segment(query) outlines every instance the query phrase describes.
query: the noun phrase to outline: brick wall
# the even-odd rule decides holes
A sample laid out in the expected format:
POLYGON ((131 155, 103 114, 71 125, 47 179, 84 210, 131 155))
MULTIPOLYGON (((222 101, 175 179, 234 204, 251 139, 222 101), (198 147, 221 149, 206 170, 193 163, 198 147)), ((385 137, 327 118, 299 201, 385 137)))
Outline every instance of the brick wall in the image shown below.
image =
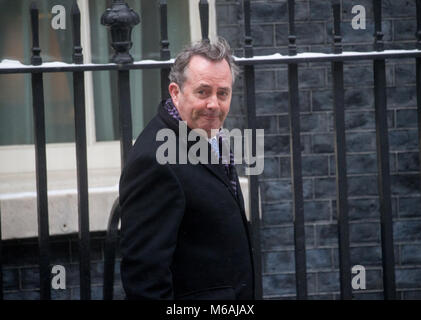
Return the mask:
MULTIPOLYGON (((29 299, 40 299, 39 286, 38 245, 37 239, 25 239, 23 240, 9 240, 3 242, 3 277, 4 299, 14 299, 12 300, 29 299)), ((65 267, 66 275, 66 289, 51 290, 52 299, 57 300, 80 299, 80 292, 78 246, 77 235, 70 235, 68 236, 55 236, 51 237, 51 265, 61 265, 65 267)), ((103 298, 103 279, 104 257, 103 249, 104 245, 105 233, 99 232, 91 234, 91 283, 92 287, 91 292, 92 299, 98 300, 103 298)), ((124 299, 124 293, 121 285, 120 272, 120 256, 118 251, 115 266, 114 299, 124 299)))
MULTIPOLYGON (((339 299, 339 283, 338 240, 336 213, 335 164, 334 158, 331 72, 329 63, 308 63, 299 65, 299 75, 303 180, 309 299, 339 299)), ((295 274, 289 148, 287 65, 282 65, 256 66, 256 103, 258 128, 265 128, 265 170, 260 179, 263 224, 261 230, 264 297, 276 299, 295 298, 295 274)), ((367 290, 354 291, 354 299, 383 299, 379 205, 378 197, 372 61, 345 63, 344 72, 345 78, 346 130, 351 258, 351 264, 366 266, 367 290)), ((397 293, 399 299, 421 299, 421 212, 417 131, 415 69, 413 59, 387 61, 387 91, 393 221, 397 293)), ((279 53, 287 54, 288 16, 286 1, 251 1, 251 14, 252 32, 255 55, 279 53)), ((298 52, 331 52, 332 28, 331 0, 296 0, 296 29, 298 52)), ((416 28, 415 0, 383 0, 383 29, 386 49, 414 49, 416 28)), ((372 51, 374 25, 371 0, 342 0, 342 28, 344 51, 372 51), (366 31, 351 29, 352 5, 364 5, 367 15, 366 31)), ((238 56, 243 56, 243 23, 242 0, 216 0, 218 34, 228 39, 238 56)), ((242 95, 242 78, 236 85, 231 111, 226 123, 227 127, 245 128, 246 110, 242 95)))

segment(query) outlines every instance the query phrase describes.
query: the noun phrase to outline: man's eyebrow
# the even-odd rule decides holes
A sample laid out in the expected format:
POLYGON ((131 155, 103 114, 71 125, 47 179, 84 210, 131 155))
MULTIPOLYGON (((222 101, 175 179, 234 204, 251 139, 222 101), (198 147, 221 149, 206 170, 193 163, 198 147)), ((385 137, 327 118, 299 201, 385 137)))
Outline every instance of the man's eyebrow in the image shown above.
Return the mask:
MULTIPOLYGON (((199 84, 196 88, 196 90, 203 89, 207 89, 212 88, 212 86, 204 83, 199 83, 199 84)), ((225 91, 227 92, 230 92, 231 90, 231 88, 229 87, 219 87, 216 89, 225 91)))
POLYGON ((207 84, 202 83, 198 83, 200 84, 196 87, 199 88, 211 88, 211 86, 207 84))

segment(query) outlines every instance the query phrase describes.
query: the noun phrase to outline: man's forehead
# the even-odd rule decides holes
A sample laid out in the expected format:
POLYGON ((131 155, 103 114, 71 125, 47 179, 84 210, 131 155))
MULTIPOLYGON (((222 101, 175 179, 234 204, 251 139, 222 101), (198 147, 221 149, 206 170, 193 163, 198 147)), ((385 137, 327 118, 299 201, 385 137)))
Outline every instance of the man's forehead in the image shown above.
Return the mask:
POLYGON ((207 59, 200 56, 194 56, 190 61, 185 70, 186 81, 193 81, 196 87, 198 83, 209 84, 209 82, 215 82, 221 83, 221 86, 226 87, 224 86, 231 87, 232 83, 232 77, 231 70, 228 63, 225 59, 220 61, 212 61, 207 59))
POLYGON ((228 63, 225 59, 221 60, 214 61, 201 56, 196 55, 191 58, 187 66, 186 67, 187 70, 197 73, 208 73, 215 74, 214 70, 218 68, 218 73, 224 72, 228 74, 232 74, 231 73, 230 67, 228 63))

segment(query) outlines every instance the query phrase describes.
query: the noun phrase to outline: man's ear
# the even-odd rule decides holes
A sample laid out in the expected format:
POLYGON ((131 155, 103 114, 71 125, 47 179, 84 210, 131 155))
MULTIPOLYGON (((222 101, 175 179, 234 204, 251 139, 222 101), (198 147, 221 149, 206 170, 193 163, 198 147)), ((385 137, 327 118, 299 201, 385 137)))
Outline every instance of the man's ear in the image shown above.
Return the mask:
POLYGON ((175 105, 176 107, 178 104, 178 98, 180 91, 180 89, 177 83, 171 82, 169 85, 168 89, 173 102, 175 105))

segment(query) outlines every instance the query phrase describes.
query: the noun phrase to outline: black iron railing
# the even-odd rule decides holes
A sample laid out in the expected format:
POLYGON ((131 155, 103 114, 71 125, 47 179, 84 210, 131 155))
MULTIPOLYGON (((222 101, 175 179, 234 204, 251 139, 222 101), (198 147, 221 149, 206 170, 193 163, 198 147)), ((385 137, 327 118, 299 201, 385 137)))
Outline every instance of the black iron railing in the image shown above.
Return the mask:
MULTIPOLYGON (((373 0, 375 25, 374 52, 357 53, 342 53, 340 22, 340 0, 332 0, 333 22, 333 54, 297 55, 295 31, 295 0, 288 0, 289 26, 289 55, 253 56, 250 17, 250 0, 244 0, 244 58, 236 58, 237 64, 244 67, 245 101, 247 108, 247 128, 256 129, 255 66, 261 64, 288 64, 290 138, 294 227, 296 290, 298 299, 307 299, 307 285, 303 188, 301 160, 300 125, 300 104, 298 96, 298 64, 310 62, 330 62, 332 67, 335 145, 340 280, 341 299, 352 299, 349 238, 344 107, 344 62, 352 60, 373 60, 377 145, 379 199, 381 206, 381 235, 383 270, 384 299, 392 299, 396 297, 392 224, 387 114, 385 59, 416 58, 416 78, 419 136, 419 141, 421 145, 421 0, 416 0, 417 12, 417 50, 384 51, 381 27, 381 0, 373 0)), ((130 69, 161 69, 161 97, 167 97, 168 75, 171 65, 167 27, 167 1, 160 0, 161 36, 161 61, 134 62, 129 52, 131 45, 131 30, 139 21, 137 14, 121 0, 114 0, 111 8, 104 13, 101 22, 111 28, 112 45, 116 52, 110 64, 83 64, 82 48, 80 42, 80 13, 75 0, 72 8, 73 44, 73 65, 51 66, 42 65, 38 37, 38 11, 35 4, 31 4, 30 10, 33 41, 31 65, 17 68, 0 67, 0 74, 31 73, 34 120, 39 252, 40 282, 41 299, 51 299, 49 235, 47 193, 47 180, 43 77, 44 73, 55 72, 73 72, 78 194, 80 276, 81 299, 90 299, 90 255, 88 204, 88 188, 86 144, 84 71, 117 71, 121 153, 121 163, 123 167, 132 143, 130 84, 130 69)), ((256 175, 249 178, 252 241, 256 280, 256 299, 262 298, 262 279, 258 182, 256 175)), ((118 227, 120 212, 117 199, 110 215, 105 246, 104 285, 104 299, 113 299, 113 290, 115 250, 118 243, 118 227)), ((208 39, 209 9, 208 0, 198 0, 203 38, 208 39)), ((1 266, 1 245, 0 241, 0 298, 3 293, 1 266)), ((252 151, 256 151, 256 141, 252 140, 252 151)))

